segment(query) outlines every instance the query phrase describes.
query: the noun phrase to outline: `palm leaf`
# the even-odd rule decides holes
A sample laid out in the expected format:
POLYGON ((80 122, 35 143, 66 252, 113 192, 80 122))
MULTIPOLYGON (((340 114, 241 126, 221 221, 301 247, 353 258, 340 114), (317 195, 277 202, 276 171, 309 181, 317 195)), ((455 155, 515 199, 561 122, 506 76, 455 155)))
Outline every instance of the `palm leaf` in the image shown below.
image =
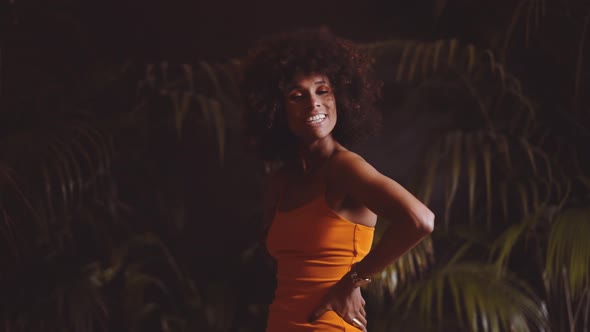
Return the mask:
MULTIPOLYGON (((154 70, 155 65, 151 64, 146 67, 146 77, 138 82, 138 90, 145 94, 153 93, 170 98, 174 117, 177 138, 181 139, 185 119, 190 111, 193 100, 195 100, 206 124, 215 128, 219 159, 222 165, 224 159, 226 127, 224 113, 229 108, 234 108, 236 92, 236 74, 231 74, 226 66, 221 65, 219 69, 204 61, 200 61, 196 72, 192 65, 186 64, 179 66, 179 70, 165 62, 160 64, 160 72, 154 70), (228 84, 222 84, 220 72, 227 77, 228 84), (212 85, 214 97, 209 96, 211 93, 208 88, 212 85), (147 87, 151 89, 144 90, 147 87)), ((232 66, 236 66, 235 61, 232 66)))
POLYGON ((218 78, 218 76, 216 72, 212 66, 206 62, 202 61, 199 63, 201 67, 205 72, 207 76, 212 83, 215 89, 216 93, 216 98, 220 99, 224 99, 226 96, 225 91, 218 78))
POLYGON ((421 183, 420 196, 421 200, 425 205, 429 204, 433 189, 434 185, 435 177, 437 173, 440 159, 440 154, 441 148, 439 142, 434 142, 432 148, 427 151, 426 164, 425 162, 426 170, 426 175, 421 183))
POLYGON ((574 299, 583 294, 583 290, 590 288, 590 243, 588 240, 588 234, 590 234, 590 207, 585 207, 566 209, 557 218, 551 229, 548 242, 545 269, 546 278, 554 285, 560 283, 563 271, 567 272, 568 281, 566 280, 570 293, 574 299))
POLYGON ((479 50, 473 45, 460 46, 456 39, 446 40, 443 39, 431 42, 421 42, 398 40, 394 40, 363 45, 377 60, 377 66, 380 66, 380 58, 389 63, 393 60, 397 63, 397 70, 394 76, 396 82, 422 80, 451 70, 463 74, 468 81, 476 80, 475 73, 487 75, 478 79, 487 81, 491 78, 497 79, 501 88, 499 96, 508 91, 518 97, 523 96, 520 82, 504 68, 503 64, 497 61, 492 50, 479 50), (419 63, 422 63, 420 74, 417 68, 419 63))
POLYGON ((450 221, 450 213, 453 202, 458 189, 461 172, 462 155, 461 154, 463 142, 462 141, 462 132, 456 132, 448 135, 447 138, 447 146, 446 151, 449 151, 450 159, 450 170, 451 174, 448 178, 448 182, 446 188, 446 193, 445 197, 447 198, 445 205, 445 212, 444 221, 447 228, 450 221))
MULTIPOLYGON (((117 276, 123 276, 125 281, 123 299, 128 321, 132 330, 142 330, 143 324, 150 324, 157 318, 163 326, 169 326, 174 320, 186 317, 187 311, 204 309, 201 303, 201 298, 193 281, 185 274, 168 248, 155 234, 143 234, 132 238, 123 246, 114 252, 110 267, 106 269, 103 276, 105 280, 115 280, 117 276), (147 251, 156 253, 149 256, 140 254, 147 251)), ((190 315, 204 316, 202 312, 191 312, 190 315)), ((211 325, 201 322, 200 327, 211 325)))
POLYGON ((211 103, 211 109, 213 116, 214 114, 215 125, 217 136, 218 149, 219 161, 222 166, 224 160, 225 142, 225 123, 221 108, 221 104, 214 100, 211 103))
POLYGON ((529 228, 526 222, 522 222, 520 223, 511 225, 503 232, 493 244, 490 252, 490 256, 492 257, 496 256, 495 261, 496 266, 498 270, 503 272, 506 271, 510 256, 515 246, 519 241, 526 233, 529 228))
MULTIPOLYGON (((523 134, 530 131, 535 122, 536 110, 531 100, 523 93, 522 84, 495 59, 493 51, 489 50, 479 50, 472 45, 460 46, 457 40, 439 40, 432 42, 421 42, 394 40, 364 45, 377 59, 376 64, 385 77, 389 75, 397 82, 411 83, 423 81, 443 76, 447 81, 449 75, 444 74, 453 73, 455 78, 459 78, 468 93, 464 96, 471 96, 473 101, 477 103, 486 129, 492 131, 497 121, 512 121, 511 132, 523 134), (387 70, 393 64, 395 68, 394 72, 390 74, 387 70), (518 114, 513 114, 516 109, 518 114)), ((470 113, 473 110, 462 108, 470 113)))
POLYGON ((426 176, 421 177, 421 197, 425 199, 429 198, 440 172, 447 172, 445 190, 445 226, 448 230, 450 219, 450 213, 454 206, 464 202, 455 202, 455 197, 461 192, 466 193, 469 220, 475 220, 476 205, 485 213, 487 226, 492 227, 491 222, 497 208, 493 203, 497 201, 506 222, 510 211, 519 211, 517 215, 513 213, 515 220, 531 217, 534 222, 536 215, 550 204, 555 204, 559 207, 567 203, 572 191, 574 181, 584 183, 584 176, 567 176, 557 160, 525 137, 487 131, 464 132, 452 131, 443 136, 443 143, 437 142, 428 151, 425 160, 426 176), (485 201, 478 202, 478 193, 482 193, 485 201))
POLYGON ((525 45, 528 45, 533 28, 536 29, 540 24, 541 17, 545 15, 546 11, 546 7, 545 0, 521 0, 517 5, 512 14, 512 16, 504 38, 504 43, 501 54, 504 61, 507 55, 507 51, 511 40, 519 20, 524 16, 525 34, 525 45), (525 6, 527 10, 525 13, 525 6), (529 7, 526 7, 527 3, 529 7))
MULTIPOLYGON (((398 287, 424 274, 434 260, 432 239, 429 236, 405 254, 392 264, 387 267, 379 274, 374 277, 374 281, 366 288, 370 293, 377 297, 382 298, 384 293, 392 295, 398 287)), ((376 233, 376 239, 373 243, 378 243, 382 231, 376 233)))
POLYGON ((486 207, 488 212, 487 215, 487 219, 486 221, 489 228, 491 224, 491 216, 490 212, 492 208, 492 182, 491 178, 492 171, 491 162, 492 164, 491 156, 491 152, 488 144, 483 146, 482 153, 484 170, 486 191, 486 207))
POLYGON ((476 263, 456 263, 447 265, 435 271, 427 279, 420 281, 400 293, 396 308, 407 307, 417 308, 425 321, 429 322, 442 321, 446 315, 450 314, 448 308, 443 308, 444 302, 438 299, 450 297, 454 303, 453 313, 461 324, 471 331, 537 331, 547 329, 548 325, 547 318, 541 303, 532 290, 521 281, 511 276, 498 274, 495 266, 476 263))
POLYGON ((175 123, 178 141, 182 138, 182 132, 184 120, 188 112, 192 98, 191 94, 187 92, 170 91, 170 96, 172 100, 174 112, 175 119, 175 123))

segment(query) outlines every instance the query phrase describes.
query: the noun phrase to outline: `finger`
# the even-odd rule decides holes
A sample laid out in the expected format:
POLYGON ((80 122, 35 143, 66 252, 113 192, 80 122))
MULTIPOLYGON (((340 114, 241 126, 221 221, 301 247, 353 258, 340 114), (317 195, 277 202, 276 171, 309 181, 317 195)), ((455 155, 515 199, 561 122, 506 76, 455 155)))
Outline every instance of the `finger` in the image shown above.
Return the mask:
POLYGON ((355 317, 350 320, 349 324, 360 330, 365 331, 366 331, 366 324, 367 322, 365 318, 363 317, 355 317))
POLYGON ((365 307, 360 307, 359 313, 364 317, 366 317, 366 312, 364 308, 365 307))
POLYGON ((367 319, 363 316, 358 316, 360 317, 356 317, 363 325, 363 327, 366 327, 367 323, 367 319))
POLYGON ((317 319, 326 312, 326 311, 331 310, 328 306, 324 305, 322 306, 321 306, 317 309, 309 316, 308 321, 310 323, 316 320, 317 319))
POLYGON ((366 305, 366 300, 365 302, 364 298, 361 297, 361 303, 363 307, 366 305))

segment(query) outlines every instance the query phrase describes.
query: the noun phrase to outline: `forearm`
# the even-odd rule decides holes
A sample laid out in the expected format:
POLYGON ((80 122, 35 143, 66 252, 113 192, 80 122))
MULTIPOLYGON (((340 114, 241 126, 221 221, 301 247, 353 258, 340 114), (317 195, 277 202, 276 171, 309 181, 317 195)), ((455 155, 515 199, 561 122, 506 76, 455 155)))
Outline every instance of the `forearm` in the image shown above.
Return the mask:
POLYGON ((360 276, 371 276, 382 271, 400 257, 421 241, 425 237, 432 232, 434 216, 431 212, 418 222, 407 221, 399 222, 390 222, 379 242, 368 254, 364 259, 357 264, 356 269, 360 276))

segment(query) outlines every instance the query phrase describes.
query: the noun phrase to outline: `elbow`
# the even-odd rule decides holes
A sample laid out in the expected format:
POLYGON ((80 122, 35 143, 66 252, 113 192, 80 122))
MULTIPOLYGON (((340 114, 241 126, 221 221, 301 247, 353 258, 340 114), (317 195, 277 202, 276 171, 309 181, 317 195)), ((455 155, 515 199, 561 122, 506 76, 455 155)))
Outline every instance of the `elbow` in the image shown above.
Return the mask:
POLYGON ((417 222, 417 226, 418 228, 425 236, 433 232, 434 228, 434 224, 435 216, 433 212, 426 208, 425 210, 418 219, 417 222))

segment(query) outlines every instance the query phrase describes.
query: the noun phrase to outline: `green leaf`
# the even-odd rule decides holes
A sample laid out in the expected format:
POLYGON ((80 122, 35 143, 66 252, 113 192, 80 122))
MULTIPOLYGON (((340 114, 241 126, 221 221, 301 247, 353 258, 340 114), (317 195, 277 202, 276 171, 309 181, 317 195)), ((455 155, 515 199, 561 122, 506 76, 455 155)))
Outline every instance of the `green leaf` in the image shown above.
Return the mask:
POLYGON ((215 87, 216 93, 217 98, 221 99, 225 99, 225 94, 213 67, 209 64, 207 62, 201 61, 199 64, 203 70, 204 70, 211 81, 215 87))
POLYGON ((433 71, 436 72, 437 69, 440 62, 440 56, 441 48, 443 47, 444 43, 444 41, 443 40, 439 40, 435 42, 434 47, 434 52, 432 64, 433 71))
POLYGON ((183 64, 182 67, 185 78, 188 83, 188 90, 190 93, 194 93, 195 89, 193 70, 193 69, 192 65, 188 64, 183 64))
POLYGON ((206 123, 210 123, 211 119, 210 103, 208 98, 201 94, 197 94, 196 97, 198 102, 199 102, 201 113, 202 114, 204 118, 206 123))
POLYGON ((472 136, 465 136, 465 142, 467 146, 467 156, 468 160, 467 164, 468 186, 468 195, 469 199, 468 203, 469 207, 469 218, 471 224, 474 220, 475 200, 475 196, 477 168, 477 163, 476 159, 477 155, 474 149, 474 144, 472 136))
POLYGON ((475 52, 476 54, 475 47, 471 44, 467 46, 468 55, 467 68, 467 72, 469 76, 471 76, 473 72, 475 65, 476 61, 476 57, 475 52))
POLYGON ((408 59, 410 56, 413 45, 412 43, 408 43, 404 46, 402 56, 398 66, 398 69, 396 77, 396 81, 398 81, 398 82, 402 80, 405 69, 406 63, 408 59))
POLYGON ((423 50, 425 46, 424 44, 418 44, 415 49, 414 52, 411 65, 410 66, 408 76, 408 80, 412 81, 414 78, 418 64, 420 61, 420 57, 423 50))
POLYGON ((489 228, 491 226, 492 196, 492 191, 491 168, 491 153, 489 145, 485 144, 482 150, 485 180, 486 184, 486 206, 487 224, 489 228))
POLYGON ((569 278, 567 281, 570 293, 574 297, 581 295, 583 290, 590 288, 590 241, 588 241, 588 234, 590 234, 590 207, 584 207, 567 209, 558 216, 550 231, 547 249, 547 254, 545 266, 545 274, 549 281, 555 285, 560 283, 561 271, 565 269, 569 278))
POLYGON ((220 164, 223 165, 224 160, 225 144, 225 124, 223 115, 221 111, 221 106, 219 102, 212 100, 210 105, 211 107, 211 111, 214 117, 217 136, 218 147, 219 159, 220 164))
POLYGON ((431 55, 434 51, 433 47, 425 47, 423 50, 423 54, 421 64, 421 74, 424 78, 428 75, 429 71, 429 66, 431 62, 431 55))
POLYGON ((505 221, 509 220, 508 219, 508 185, 506 181, 504 181, 500 183, 500 198, 502 205, 502 209, 504 220, 505 221))
POLYGON ((516 184, 518 191, 519 195, 521 199, 521 207, 525 216, 529 215, 529 211, 528 196, 523 184, 522 183, 518 183, 516 184))
POLYGON ((455 53, 457 52, 458 42, 456 39, 452 39, 449 44, 449 51, 447 61, 448 61, 447 64, 450 68, 452 66, 455 58, 455 53))
POLYGON ((438 165, 440 161, 440 143, 434 142, 432 147, 429 151, 427 157, 426 156, 427 163, 426 165, 427 169, 425 178, 423 182, 422 189, 421 200, 425 205, 429 204, 434 185, 435 178, 438 170, 438 165))
POLYGON ((538 174, 537 168, 534 155, 533 150, 527 139, 521 136, 520 140, 521 144, 523 147, 529 159, 531 166, 533 170, 533 174, 536 175, 538 174))
POLYGON ((526 223, 522 222, 521 223, 512 225, 507 228, 498 238, 492 245, 490 253, 491 258, 496 255, 495 264, 500 272, 505 272, 509 261, 510 256, 514 247, 525 234, 528 228, 526 223))
POLYGON ((504 39, 504 44, 502 48, 501 57, 503 61, 505 60, 509 44, 515 28, 519 18, 522 14, 524 5, 531 0, 521 0, 513 11, 509 26, 504 39))
MULTIPOLYGON (((394 295, 397 287, 417 278, 426 272, 434 260, 433 247, 431 238, 427 237, 405 254, 374 277, 374 281, 368 286, 367 290, 374 295, 378 296, 382 296, 384 291, 394 295)), ((379 237, 377 237, 373 243, 379 243, 379 237)))
POLYGON ((450 221, 450 215, 451 207, 455 197, 457 191, 460 178, 461 165, 462 137, 462 132, 454 132, 456 133, 449 134, 447 138, 448 142, 449 148, 451 152, 450 159, 451 157, 451 175, 448 179, 449 182, 447 186, 446 193, 447 200, 445 206, 445 224, 447 228, 450 221))
POLYGON ((176 128, 177 134, 177 138, 180 140, 182 137, 182 131, 184 120, 188 112, 190 107, 190 103, 192 99, 192 94, 187 92, 182 92, 182 99, 179 98, 178 94, 170 94, 174 101, 175 121, 176 128))
POLYGON ((445 317, 439 314, 444 311, 440 307, 439 296, 447 297, 451 296, 455 306, 455 318, 463 325, 469 326, 471 331, 492 331, 496 330, 507 331, 514 327, 516 322, 527 322, 517 331, 536 331, 548 328, 548 320, 543 311, 541 301, 527 285, 515 277, 507 274, 500 275, 494 266, 477 263, 457 263, 447 265, 433 272, 428 278, 413 285, 399 294, 396 308, 404 310, 409 306, 414 306, 414 301, 408 301, 414 298, 418 301, 419 305, 425 307, 422 318, 433 322, 442 321, 445 317), (436 308, 437 317, 427 308, 436 308), (447 285, 451 292, 446 296, 445 290, 447 285))

